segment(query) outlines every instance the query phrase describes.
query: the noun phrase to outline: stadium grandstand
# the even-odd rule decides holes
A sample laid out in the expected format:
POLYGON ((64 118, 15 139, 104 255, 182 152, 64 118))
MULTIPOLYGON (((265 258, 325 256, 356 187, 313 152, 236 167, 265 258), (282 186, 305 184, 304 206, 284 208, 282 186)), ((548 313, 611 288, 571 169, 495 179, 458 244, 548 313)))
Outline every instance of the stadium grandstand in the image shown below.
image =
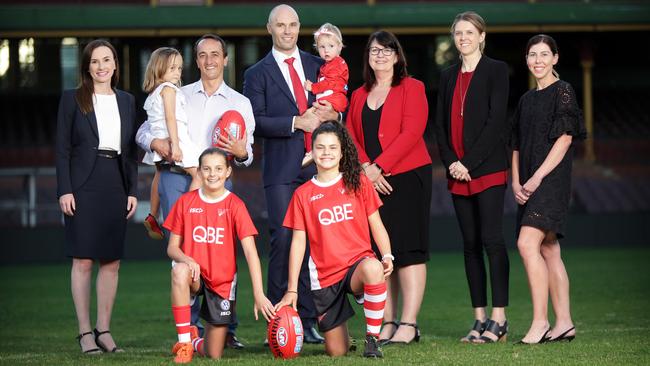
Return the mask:
MULTIPOLYGON (((431 1, 334 0, 328 1, 292 1, 301 19, 300 49, 313 51, 313 32, 325 21, 341 27, 345 45, 342 54, 350 66, 350 91, 362 84, 362 55, 368 35, 376 29, 388 29, 398 36, 406 52, 409 73, 426 83, 431 121, 434 117, 439 72, 457 58, 448 27, 457 13, 471 9, 481 14, 488 24, 486 55, 508 62, 510 69, 510 113, 515 109, 519 97, 535 83, 529 77, 523 54, 527 39, 538 33, 549 33, 560 43, 559 74, 576 88, 590 137, 578 145, 574 170, 571 232, 601 227, 590 236, 595 246, 613 237, 602 232, 620 232, 625 225, 647 221, 650 211, 650 79, 650 57, 644 46, 650 37, 650 4, 646 1, 571 1, 517 0, 491 1, 431 1)), ((183 81, 188 84, 199 78, 192 54, 193 41, 208 31, 223 36, 228 44, 229 63, 225 77, 228 84, 241 91, 244 71, 267 53, 272 44, 265 27, 269 11, 278 1, 152 0, 3 0, 0 4, 0 214, 0 225, 11 233, 36 240, 46 234, 62 240, 61 213, 57 205, 54 163, 54 140, 59 96, 63 90, 76 87, 79 55, 85 44, 96 38, 106 38, 119 49, 121 88, 133 93, 140 107, 147 96, 141 89, 144 71, 151 52, 160 46, 173 46, 184 55, 183 81)), ((429 128, 426 135, 435 168, 432 207, 432 232, 440 232, 443 239, 457 240, 457 229, 443 171, 434 142, 433 130, 429 128)), ((265 233, 265 204, 261 181, 261 140, 256 140, 254 167, 235 171, 235 191, 246 201, 261 233, 265 233)), ((141 164, 139 179, 139 210, 128 240, 147 240, 139 222, 146 216, 152 170, 141 164)), ((16 252, 13 258, 24 256, 41 260, 62 258, 62 245, 34 256, 16 252)), ((620 240, 647 244, 647 236, 630 236, 620 240)), ((507 194, 506 211, 511 217, 515 210, 514 200, 507 194)), ((142 109, 138 118, 142 121, 146 115, 142 109)), ((585 240, 568 234, 569 240, 585 240)))

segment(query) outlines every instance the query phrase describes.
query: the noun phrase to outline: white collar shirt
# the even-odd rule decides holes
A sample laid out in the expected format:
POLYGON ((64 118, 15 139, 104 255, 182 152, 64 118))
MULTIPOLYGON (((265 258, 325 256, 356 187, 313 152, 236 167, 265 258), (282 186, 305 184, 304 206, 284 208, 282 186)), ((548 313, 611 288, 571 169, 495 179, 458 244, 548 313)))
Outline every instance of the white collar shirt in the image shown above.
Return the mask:
POLYGON ((246 150, 248 154, 248 160, 240 162, 236 158, 234 161, 236 165, 248 166, 252 163, 253 157, 252 145, 254 141, 255 120, 249 99, 231 88, 224 81, 213 94, 209 95, 204 90, 203 84, 200 80, 196 82, 182 87, 181 89, 187 100, 186 111, 188 118, 188 127, 190 138, 199 149, 201 151, 212 146, 211 136, 214 127, 216 123, 227 110, 236 110, 241 114, 245 121, 247 140, 246 150))
MULTIPOLYGON (((287 55, 279 51, 272 47, 272 54, 295 100, 295 93, 291 79, 288 64, 284 61, 291 57, 295 58, 293 65, 300 79, 302 85, 304 85, 305 80, 306 80, 304 71, 301 60, 299 49, 296 47, 291 55, 287 55)), ((307 99, 309 97, 306 90, 303 90, 307 99)))

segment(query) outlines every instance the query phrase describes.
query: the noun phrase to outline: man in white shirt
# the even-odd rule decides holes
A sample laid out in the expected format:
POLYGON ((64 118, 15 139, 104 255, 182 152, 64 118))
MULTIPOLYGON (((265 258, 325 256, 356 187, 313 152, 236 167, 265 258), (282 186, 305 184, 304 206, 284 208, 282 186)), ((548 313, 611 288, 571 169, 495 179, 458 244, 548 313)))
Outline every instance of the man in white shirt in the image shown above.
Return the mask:
MULTIPOLYGON (((238 166, 250 166, 253 160, 252 146, 254 139, 255 122, 250 101, 246 97, 232 89, 224 82, 223 73, 228 61, 226 44, 222 38, 213 34, 206 34, 197 40, 194 46, 197 66, 201 76, 200 80, 181 88, 187 100, 186 111, 188 118, 189 137, 201 152, 212 145, 211 134, 214 126, 226 110, 236 110, 244 117, 247 135, 238 140, 232 140, 218 147, 234 155, 234 163, 238 166)), ((164 221, 177 199, 188 190, 191 179, 182 169, 177 169, 170 164, 162 164, 158 189, 164 221)), ((170 160, 171 152, 169 139, 157 139, 150 134, 148 122, 144 122, 138 131, 135 142, 145 151, 155 151, 166 160, 170 160)), ((237 325, 236 320, 229 328, 227 346, 238 349, 243 348, 243 344, 237 340, 234 331, 237 325)), ((198 304, 196 300, 192 310, 192 324, 198 324, 198 304)), ((226 184, 227 189, 232 190, 230 179, 226 184)))

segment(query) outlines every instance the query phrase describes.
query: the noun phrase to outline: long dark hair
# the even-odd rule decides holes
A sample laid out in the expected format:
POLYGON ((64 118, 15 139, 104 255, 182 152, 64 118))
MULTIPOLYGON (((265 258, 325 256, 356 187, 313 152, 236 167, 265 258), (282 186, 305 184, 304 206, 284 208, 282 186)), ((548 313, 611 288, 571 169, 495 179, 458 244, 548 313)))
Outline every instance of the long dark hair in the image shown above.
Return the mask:
POLYGON ((341 145, 341 159, 339 165, 339 169, 343 176, 344 185, 349 192, 357 193, 361 185, 360 180, 361 168, 356 147, 347 130, 342 124, 334 120, 330 120, 323 123, 312 133, 312 146, 319 134, 330 133, 336 135, 341 145))
POLYGON ((386 48, 390 48, 394 50, 397 57, 397 61, 393 66, 393 78, 391 86, 395 86, 399 85, 403 78, 408 77, 407 64, 403 49, 396 36, 391 32, 380 30, 371 34, 368 40, 364 54, 364 69, 363 73, 364 79, 364 88, 369 92, 376 83, 376 77, 372 69, 369 64, 369 53, 372 42, 375 41, 380 45, 386 48))
POLYGON ((80 83, 77 88, 75 98, 83 114, 87 114, 93 111, 93 101, 94 87, 93 80, 89 72, 89 68, 92 54, 95 49, 103 46, 110 49, 114 57, 115 69, 111 78, 111 87, 115 88, 119 80, 119 66, 116 49, 107 41, 102 39, 96 39, 87 44, 82 53, 81 59, 80 76, 80 83))

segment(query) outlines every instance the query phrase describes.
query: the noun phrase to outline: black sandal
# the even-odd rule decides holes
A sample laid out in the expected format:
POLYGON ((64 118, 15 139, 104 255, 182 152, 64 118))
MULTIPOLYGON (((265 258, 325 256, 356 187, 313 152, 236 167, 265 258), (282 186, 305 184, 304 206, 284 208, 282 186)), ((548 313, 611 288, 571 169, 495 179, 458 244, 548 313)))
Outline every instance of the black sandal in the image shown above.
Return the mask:
POLYGON ((81 344, 81 340, 84 336, 94 334, 91 332, 86 332, 78 335, 76 338, 78 342, 83 354, 91 355, 95 355, 103 353, 102 352, 98 347, 94 348, 84 351, 82 346, 81 344))
POLYGON ((107 347, 102 343, 100 342, 99 337, 104 334, 110 334, 110 330, 102 331, 103 332, 98 331, 96 328, 93 330, 95 338, 95 341, 98 347, 105 352, 110 353, 117 353, 126 352, 122 349, 116 346, 112 349, 109 351, 107 347))
POLYGON ((381 346, 387 343, 394 335, 398 328, 400 324, 399 322, 395 321, 388 321, 390 322, 386 322, 383 324, 384 326, 389 325, 393 325, 395 328, 391 334, 389 338, 385 339, 378 339, 378 344, 381 346))
POLYGON ((479 321, 481 320, 476 319, 472 328, 469 332, 474 331, 478 332, 479 336, 478 337, 473 335, 468 334, 460 339, 460 342, 465 343, 470 343, 479 338, 481 334, 485 331, 489 319, 488 319, 484 322, 479 321))
POLYGON ((412 342, 419 342, 421 334, 418 326, 416 323, 412 323, 400 322, 400 325, 410 326, 414 328, 415 328, 415 333, 412 339, 407 342, 408 341, 393 341, 390 339, 383 345, 397 344, 406 345, 411 343, 412 342))
POLYGON ((550 336, 547 335, 551 332, 551 328, 549 327, 542 336, 538 342, 534 342, 528 343, 530 342, 524 342, 523 339, 513 344, 518 345, 531 345, 547 343, 550 339, 550 336))
POLYGON ((487 332, 491 333, 497 337, 496 341, 484 335, 479 336, 474 343, 486 343, 507 342, 508 324, 507 319, 502 326, 498 324, 498 322, 490 319, 487 323, 486 327, 483 333, 487 332), (481 342, 475 342, 479 340, 481 342))
POLYGON ((576 334, 567 336, 568 333, 574 330, 575 330, 575 326, 574 326, 564 332, 557 337, 556 338, 548 339, 547 342, 559 342, 564 341, 571 342, 574 338, 575 340, 575 335, 576 334))

